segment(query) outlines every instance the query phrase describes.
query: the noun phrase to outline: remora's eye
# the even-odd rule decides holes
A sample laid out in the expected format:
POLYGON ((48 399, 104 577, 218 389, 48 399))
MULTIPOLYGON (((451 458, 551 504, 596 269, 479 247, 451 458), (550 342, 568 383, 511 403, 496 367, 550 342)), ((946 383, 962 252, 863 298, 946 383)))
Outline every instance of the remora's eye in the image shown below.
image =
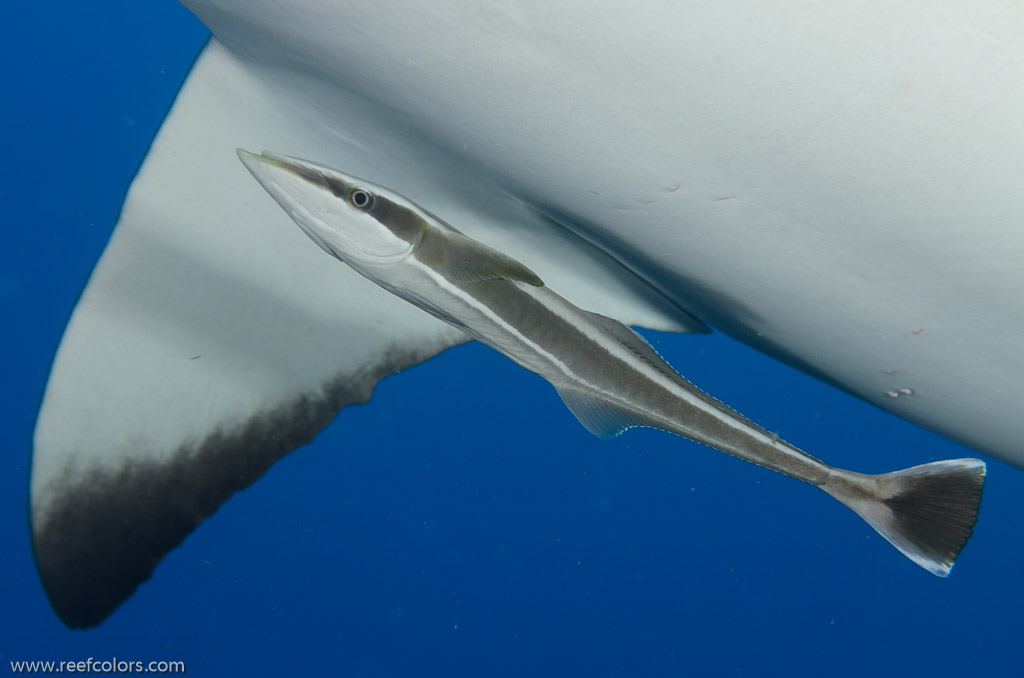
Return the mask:
POLYGON ((373 203, 373 195, 364 189, 358 188, 353 188, 349 195, 349 201, 351 205, 357 209, 364 211, 369 210, 373 203))

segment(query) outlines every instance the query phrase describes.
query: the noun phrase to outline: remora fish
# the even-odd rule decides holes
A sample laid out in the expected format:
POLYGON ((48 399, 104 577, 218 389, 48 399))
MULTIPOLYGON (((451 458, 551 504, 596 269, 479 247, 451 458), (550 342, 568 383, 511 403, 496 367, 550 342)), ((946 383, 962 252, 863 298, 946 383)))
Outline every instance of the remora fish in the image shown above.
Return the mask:
POLYGON ((616 320, 580 309, 545 286, 541 279, 522 263, 469 238, 439 218, 392 191, 319 164, 266 152, 259 156, 239 149, 239 158, 260 183, 316 244, 378 285, 456 327, 549 381, 575 416, 592 433, 605 439, 637 425, 668 431, 818 487, 857 513, 902 553, 934 575, 947 576, 975 524, 986 472, 984 461, 970 458, 940 461, 879 475, 866 475, 832 467, 794 447, 697 388, 669 366, 643 338, 616 320))

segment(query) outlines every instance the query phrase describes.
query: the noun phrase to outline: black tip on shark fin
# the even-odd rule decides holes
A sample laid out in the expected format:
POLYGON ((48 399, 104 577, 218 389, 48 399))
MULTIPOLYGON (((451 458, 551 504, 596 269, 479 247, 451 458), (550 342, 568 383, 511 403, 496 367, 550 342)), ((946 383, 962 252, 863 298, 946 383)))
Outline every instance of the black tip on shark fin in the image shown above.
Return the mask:
MULTIPOLYGON (((184 441, 176 450, 151 449, 118 466, 82 471, 74 467, 46 492, 32 521, 33 551, 43 587, 57 616, 70 628, 88 628, 100 624, 144 582, 148 580, 163 558, 235 493, 251 485, 284 456, 311 441, 345 406, 368 402, 379 379, 417 363, 437 352, 433 347, 422 349, 411 346, 403 351, 396 348, 381 353, 374 365, 360 365, 361 374, 341 373, 310 394, 300 393, 279 401, 274 407, 256 411, 236 425, 223 424, 198 441, 184 441)), ((35 448, 35 454, 54 451, 35 448)))
POLYGON ((936 576, 945 577, 949 575, 956 559, 969 538, 977 519, 986 472, 985 462, 977 459, 966 458, 935 462, 876 476, 868 476, 837 470, 824 489, 859 515, 903 554, 936 576))
POLYGON ((230 496, 254 483, 277 461, 297 447, 309 442, 349 399, 366 402, 370 394, 365 388, 352 398, 339 387, 330 386, 324 399, 300 397, 273 412, 259 413, 233 431, 216 431, 197 445, 186 444, 155 459, 136 460, 106 472, 94 471, 77 476, 69 475, 54 490, 43 519, 34 520, 33 549, 43 587, 57 616, 70 628, 87 628, 100 624, 149 577, 168 552, 178 546, 205 519, 211 516, 230 496))

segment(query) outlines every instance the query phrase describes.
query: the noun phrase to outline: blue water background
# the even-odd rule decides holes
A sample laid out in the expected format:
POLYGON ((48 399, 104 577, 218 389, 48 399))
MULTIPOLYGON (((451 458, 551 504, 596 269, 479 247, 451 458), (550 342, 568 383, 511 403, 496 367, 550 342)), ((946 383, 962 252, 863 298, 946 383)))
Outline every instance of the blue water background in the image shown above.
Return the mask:
MULTIPOLYGON (((191 675, 503 676, 760 675, 1021 675, 1020 504, 1024 473, 994 461, 979 524, 951 579, 934 578, 898 554, 851 513, 815 489, 666 434, 641 429, 602 443, 574 421, 549 385, 478 344, 459 348, 381 383, 371 405, 347 409, 314 443, 281 462, 253 487, 235 497, 164 560, 152 579, 97 630, 69 631, 50 610, 32 563, 26 513, 32 427, 51 360, 67 318, 113 227, 124 191, 207 32, 188 12, 170 0, 149 3, 121 0, 100 3, 20 3, 6 9, 0 32, 2 54, 0 197, 4 243, 0 276, 3 439, 0 538, 0 673, 15 659, 183 659, 191 675)), ((836 391, 718 334, 709 337, 648 334, 660 352, 697 384, 782 436, 835 465, 875 472, 973 453, 836 391)))

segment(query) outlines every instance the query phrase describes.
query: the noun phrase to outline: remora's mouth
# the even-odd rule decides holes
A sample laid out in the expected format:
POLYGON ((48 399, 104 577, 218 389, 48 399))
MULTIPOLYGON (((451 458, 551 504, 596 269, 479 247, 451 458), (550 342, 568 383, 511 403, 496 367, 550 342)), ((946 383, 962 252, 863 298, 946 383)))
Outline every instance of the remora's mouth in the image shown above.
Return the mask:
POLYGON ((353 266, 360 264, 385 265, 403 260, 413 250, 413 245, 403 242, 396 248, 392 237, 385 244, 376 232, 386 228, 347 204, 346 196, 351 185, 346 177, 329 168, 309 161, 265 151, 258 155, 238 147, 236 153, 243 164, 260 184, 297 224, 309 238, 329 254, 353 266), (371 220, 373 224, 363 222, 364 219, 371 220))
POLYGON ((335 248, 329 246, 328 239, 317 219, 306 207, 308 196, 303 193, 309 189, 310 184, 320 190, 326 188, 325 178, 319 171, 298 159, 265 151, 261 154, 255 154, 239 147, 235 152, 243 164, 258 182, 304 232, 312 240, 326 252, 340 258, 335 248))

